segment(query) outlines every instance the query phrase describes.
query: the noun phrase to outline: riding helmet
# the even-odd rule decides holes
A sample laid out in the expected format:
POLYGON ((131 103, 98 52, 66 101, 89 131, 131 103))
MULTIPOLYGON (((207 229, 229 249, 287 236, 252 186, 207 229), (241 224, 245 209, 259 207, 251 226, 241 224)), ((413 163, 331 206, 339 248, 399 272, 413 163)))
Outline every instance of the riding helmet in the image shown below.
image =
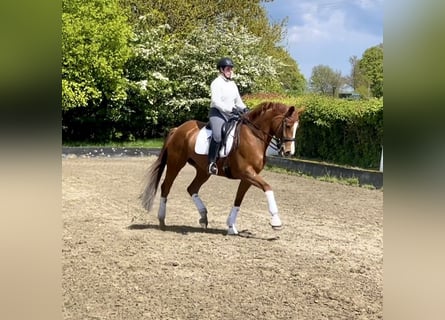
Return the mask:
POLYGON ((234 63, 233 62, 230 58, 226 57, 224 57, 219 60, 217 64, 217 69, 223 68, 227 66, 234 67, 234 63))

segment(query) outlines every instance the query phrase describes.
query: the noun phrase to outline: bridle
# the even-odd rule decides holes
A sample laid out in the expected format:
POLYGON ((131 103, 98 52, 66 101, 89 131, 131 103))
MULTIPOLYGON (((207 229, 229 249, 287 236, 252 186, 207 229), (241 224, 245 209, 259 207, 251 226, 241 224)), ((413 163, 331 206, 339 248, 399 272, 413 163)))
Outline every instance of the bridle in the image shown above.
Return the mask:
POLYGON ((275 150, 282 156, 283 156, 284 152, 284 144, 287 142, 294 142, 297 140, 294 138, 285 137, 285 122, 287 118, 284 115, 281 124, 281 132, 282 130, 281 138, 272 135, 272 139, 270 144, 271 148, 275 150))
MULTIPOLYGON (((271 140, 270 144, 269 144, 271 148, 278 152, 281 156, 282 155, 284 154, 284 144, 287 142, 293 142, 297 140, 295 138, 285 137, 285 122, 287 118, 288 117, 284 116, 283 117, 280 128, 281 130, 281 137, 277 137, 276 135, 272 135, 266 132, 265 132, 259 128, 252 122, 245 117, 243 115, 242 120, 244 122, 258 131, 269 137, 271 140)), ((262 140, 262 137, 258 137, 261 138, 262 140)))

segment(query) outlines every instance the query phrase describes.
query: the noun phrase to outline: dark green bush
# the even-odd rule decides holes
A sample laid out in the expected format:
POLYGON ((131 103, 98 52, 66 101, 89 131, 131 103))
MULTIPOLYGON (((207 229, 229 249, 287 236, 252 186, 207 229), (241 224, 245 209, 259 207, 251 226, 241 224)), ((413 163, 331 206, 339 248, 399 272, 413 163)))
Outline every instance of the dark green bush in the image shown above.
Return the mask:
MULTIPOLYGON (((280 97, 278 101, 298 107, 304 107, 306 111, 302 114, 297 135, 296 157, 330 162, 341 165, 346 165, 377 170, 380 162, 381 150, 383 143, 383 99, 361 100, 348 100, 312 95, 299 97, 280 97)), ((266 97, 254 97, 247 97, 247 103, 251 106, 258 104, 266 97)))

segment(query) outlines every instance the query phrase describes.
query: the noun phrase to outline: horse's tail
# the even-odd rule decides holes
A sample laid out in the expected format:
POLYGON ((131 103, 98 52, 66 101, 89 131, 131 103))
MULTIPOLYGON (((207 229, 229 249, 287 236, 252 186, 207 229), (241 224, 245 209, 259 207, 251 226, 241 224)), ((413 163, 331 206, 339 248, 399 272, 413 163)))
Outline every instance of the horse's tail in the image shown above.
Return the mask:
POLYGON ((148 212, 152 207, 153 203, 159 184, 161 178, 167 162, 167 155, 168 157, 167 146, 168 140, 176 129, 176 128, 171 129, 164 142, 164 144, 157 159, 149 168, 145 176, 145 185, 143 191, 139 197, 141 200, 142 205, 148 212))

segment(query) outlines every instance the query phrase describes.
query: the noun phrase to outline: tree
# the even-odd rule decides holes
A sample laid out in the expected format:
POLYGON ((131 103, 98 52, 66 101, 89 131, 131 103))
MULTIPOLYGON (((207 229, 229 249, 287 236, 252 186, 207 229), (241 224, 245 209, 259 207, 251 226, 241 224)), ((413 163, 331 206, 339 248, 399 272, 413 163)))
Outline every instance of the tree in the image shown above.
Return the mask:
MULTIPOLYGON (((276 23, 270 23, 267 16, 267 12, 261 4, 273 0, 236 0, 214 1, 190 0, 179 1, 173 0, 120 0, 122 5, 132 12, 130 19, 136 25, 140 16, 155 14, 156 19, 152 19, 153 27, 163 24, 169 25, 171 34, 175 34, 175 38, 185 40, 200 26, 218 26, 229 23, 232 29, 237 28, 232 35, 237 38, 237 32, 243 33, 247 32, 257 37, 260 41, 257 47, 260 55, 266 54, 274 58, 277 64, 277 71, 276 76, 279 80, 281 86, 270 88, 266 91, 283 92, 303 92, 305 85, 304 77, 300 72, 297 64, 286 51, 277 44, 282 40, 287 20, 285 19, 276 23)), ((222 38, 226 30, 220 28, 222 38)))
POLYGON ((363 97, 370 97, 371 93, 370 92, 370 84, 368 79, 361 69, 359 65, 360 64, 360 60, 357 56, 353 56, 348 59, 351 65, 351 72, 349 77, 347 77, 347 83, 353 87, 355 92, 359 93, 363 97))
POLYGON ((329 66, 323 65, 320 65, 313 67, 310 79, 309 80, 311 91, 322 94, 336 96, 339 88, 342 84, 342 76, 340 71, 333 71, 329 66))
POLYGON ((359 67, 361 71, 369 82, 371 92, 373 97, 377 97, 378 98, 383 96, 383 44, 378 44, 380 45, 369 48, 363 53, 362 58, 359 63, 359 67))
POLYGON ((271 0, 230 0, 218 1, 184 0, 180 1, 174 0, 120 0, 121 5, 132 13, 130 18, 133 23, 137 23, 138 18, 147 14, 157 13, 157 24, 166 24, 170 26, 172 33, 186 37, 198 25, 215 25, 222 21, 236 22, 237 26, 247 28, 249 32, 261 38, 263 42, 274 45, 281 40, 284 25, 284 21, 270 25, 265 9, 260 3, 273 1, 271 0))
POLYGON ((294 94, 300 94, 304 92, 306 87, 306 81, 303 75, 300 73, 298 65, 294 59, 289 55, 290 54, 281 47, 276 48, 276 53, 272 55, 277 58, 278 63, 277 68, 277 74, 282 88, 285 93, 294 94))
POLYGON ((119 5, 117 0, 93 0, 89 1, 75 0, 63 0, 62 7, 62 110, 77 107, 84 107, 92 103, 99 106, 104 100, 121 100, 125 98, 125 80, 123 76, 123 66, 130 54, 130 48, 128 43, 131 33, 131 29, 127 22, 126 16, 119 5))

